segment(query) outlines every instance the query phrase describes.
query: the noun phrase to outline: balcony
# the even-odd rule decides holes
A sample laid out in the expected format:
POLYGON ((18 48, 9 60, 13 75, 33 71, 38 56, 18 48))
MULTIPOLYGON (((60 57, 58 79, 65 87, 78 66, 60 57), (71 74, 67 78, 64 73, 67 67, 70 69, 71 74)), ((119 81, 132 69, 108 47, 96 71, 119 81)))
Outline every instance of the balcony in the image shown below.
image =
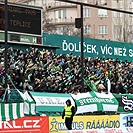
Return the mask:
POLYGON ((74 25, 75 23, 75 18, 71 18, 73 17, 69 18, 53 18, 55 19, 52 18, 47 21, 45 25, 46 27, 60 25, 74 25))
POLYGON ((51 10, 59 8, 76 8, 77 6, 78 5, 68 3, 66 2, 53 2, 46 4, 46 10, 51 10))

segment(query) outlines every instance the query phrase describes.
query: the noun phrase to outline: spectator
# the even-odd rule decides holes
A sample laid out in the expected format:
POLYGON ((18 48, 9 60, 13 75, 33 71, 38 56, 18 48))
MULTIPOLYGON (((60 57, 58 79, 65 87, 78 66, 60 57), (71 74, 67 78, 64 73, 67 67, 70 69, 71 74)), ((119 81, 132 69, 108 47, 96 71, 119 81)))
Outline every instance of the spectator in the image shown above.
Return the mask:
MULTIPOLYGON (((81 84, 81 60, 80 56, 75 57, 72 53, 68 54, 61 54, 57 55, 51 51, 49 52, 44 49, 40 51, 36 48, 26 49, 26 51, 10 48, 8 50, 8 71, 15 86, 19 89, 31 91, 41 92, 45 92, 68 93, 76 93, 74 94, 80 93, 82 89, 81 84)), ((85 92, 93 90, 96 91, 107 91, 108 87, 106 79, 109 79, 111 84, 111 93, 133 93, 132 85, 133 81, 133 63, 128 61, 122 62, 117 58, 116 60, 109 58, 108 59, 102 58, 96 58, 86 57, 84 60, 84 90, 85 92)), ((0 82, 2 87, 4 87, 4 49, 0 48, 0 82)))

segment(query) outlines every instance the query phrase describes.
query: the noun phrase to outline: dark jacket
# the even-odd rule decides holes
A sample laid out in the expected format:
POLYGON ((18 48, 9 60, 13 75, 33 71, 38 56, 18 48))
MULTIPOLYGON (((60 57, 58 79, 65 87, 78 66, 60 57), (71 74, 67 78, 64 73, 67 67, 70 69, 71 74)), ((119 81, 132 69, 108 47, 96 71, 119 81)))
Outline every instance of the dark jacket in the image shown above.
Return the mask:
MULTIPOLYGON (((71 109, 72 112, 71 119, 73 119, 73 117, 75 114, 75 107, 73 105, 71 109)), ((65 113, 65 107, 62 114, 62 119, 64 119, 65 113)), ((65 102, 69 102, 69 106, 71 106, 71 102, 72 101, 68 100, 65 102)))

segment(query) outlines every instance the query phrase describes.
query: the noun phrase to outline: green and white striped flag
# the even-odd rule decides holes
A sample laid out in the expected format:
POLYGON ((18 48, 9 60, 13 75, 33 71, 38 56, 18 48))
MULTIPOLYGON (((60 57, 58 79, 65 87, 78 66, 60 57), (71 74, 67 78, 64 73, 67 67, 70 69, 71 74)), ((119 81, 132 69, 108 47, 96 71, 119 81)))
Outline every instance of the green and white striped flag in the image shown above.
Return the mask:
POLYGON ((71 94, 71 95, 75 100, 77 107, 76 115, 77 114, 90 112, 101 111, 117 111, 118 107, 118 102, 115 98, 111 93, 108 94, 95 92, 91 91, 93 92, 82 93, 76 94, 78 95, 71 94))
POLYGON ((35 115, 36 114, 35 109, 36 106, 34 101, 28 93, 27 90, 24 94, 24 95, 26 99, 24 101, 24 114, 33 115, 35 115))
POLYGON ((23 111, 24 103, 0 103, 0 121, 7 121, 12 120, 23 117, 24 115, 23 111))
POLYGON ((36 114, 35 109, 35 102, 34 101, 28 93, 27 90, 24 94, 18 90, 19 94, 20 94, 24 101, 24 114, 29 115, 35 115, 36 114))

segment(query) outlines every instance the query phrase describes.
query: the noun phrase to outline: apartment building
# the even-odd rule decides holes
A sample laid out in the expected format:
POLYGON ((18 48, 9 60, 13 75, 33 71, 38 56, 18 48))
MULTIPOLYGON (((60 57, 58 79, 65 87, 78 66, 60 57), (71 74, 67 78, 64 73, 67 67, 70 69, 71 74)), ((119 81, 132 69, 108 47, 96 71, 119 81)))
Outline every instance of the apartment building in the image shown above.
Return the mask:
POLYGON ((16 2, 18 0, 8 0, 8 2, 16 2))
MULTIPOLYGON (((133 42, 133 15, 126 14, 118 12, 115 12, 103 9, 94 8, 86 6, 84 6, 83 9, 83 14, 84 36, 87 37, 106 40, 115 40, 120 41, 133 42)), ((43 7, 43 31, 45 32, 58 34, 67 35, 71 35, 80 36, 80 29, 76 28, 75 27, 75 18, 80 18, 80 12, 81 14, 80 6, 78 5, 73 4, 56 0, 17 0, 16 4, 17 3, 22 3, 30 5, 41 6, 43 7)), ((132 11, 133 13, 133 0, 72 0, 75 1, 82 2, 100 6, 103 7, 107 7, 114 8, 122 10, 132 11)))

